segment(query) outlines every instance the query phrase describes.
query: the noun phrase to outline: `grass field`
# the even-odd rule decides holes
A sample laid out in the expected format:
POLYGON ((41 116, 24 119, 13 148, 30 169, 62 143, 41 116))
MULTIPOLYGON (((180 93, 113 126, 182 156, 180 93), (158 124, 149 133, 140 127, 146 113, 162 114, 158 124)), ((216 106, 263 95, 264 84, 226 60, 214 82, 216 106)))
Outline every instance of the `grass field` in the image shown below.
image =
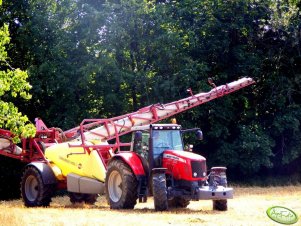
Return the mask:
MULTIPOLYGON (((269 225, 281 225, 269 219, 266 214, 266 211, 269 207, 277 205, 286 207, 292 209, 301 218, 301 185, 297 186, 273 187, 268 188, 252 187, 234 187, 235 191, 235 195, 234 199, 228 201, 228 211, 224 212, 212 211, 212 201, 205 201, 191 202, 187 209, 174 209, 164 212, 155 212, 153 206, 153 199, 149 198, 147 203, 141 203, 137 204, 134 210, 110 210, 103 196, 99 197, 95 206, 81 205, 71 205, 67 196, 54 198, 49 208, 25 208, 21 200, 5 201, 0 201, 0 225, 6 226, 43 225, 68 226, 73 225, 83 226, 100 225, 125 226, 152 225, 156 226, 159 225, 222 225, 256 225, 260 226, 269 225)), ((299 220, 295 225, 301 225, 301 220, 299 220)))

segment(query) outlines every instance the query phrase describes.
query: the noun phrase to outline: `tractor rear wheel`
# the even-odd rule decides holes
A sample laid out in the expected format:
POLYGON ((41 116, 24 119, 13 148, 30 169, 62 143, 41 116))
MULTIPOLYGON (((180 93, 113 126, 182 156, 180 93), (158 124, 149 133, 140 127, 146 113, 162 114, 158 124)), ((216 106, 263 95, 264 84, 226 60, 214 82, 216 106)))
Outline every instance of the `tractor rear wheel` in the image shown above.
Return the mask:
POLYGON ((83 202, 87 204, 94 205, 97 199, 98 195, 96 194, 87 194, 81 193, 69 192, 70 201, 72 204, 81 203, 83 202))
POLYGON ((153 175, 153 194, 155 210, 158 211, 163 211, 168 209, 167 193, 166 180, 165 174, 160 174, 158 173, 153 175))
POLYGON ((228 208, 227 204, 227 200, 213 200, 213 210, 223 211, 227 211, 228 208))
POLYGON ((41 176, 38 170, 34 167, 27 167, 24 172, 21 182, 21 195, 23 200, 26 207, 32 207, 49 206, 54 191, 55 185, 53 184, 44 184, 41 176))
POLYGON ((127 164, 120 160, 114 160, 109 163, 107 172, 106 177, 105 186, 106 198, 109 204, 112 209, 133 209, 136 204, 138 196, 137 192, 138 182, 134 174, 130 168, 127 164))
POLYGON ((186 208, 190 203, 190 201, 180 197, 176 197, 170 200, 168 200, 168 207, 175 208, 186 208))

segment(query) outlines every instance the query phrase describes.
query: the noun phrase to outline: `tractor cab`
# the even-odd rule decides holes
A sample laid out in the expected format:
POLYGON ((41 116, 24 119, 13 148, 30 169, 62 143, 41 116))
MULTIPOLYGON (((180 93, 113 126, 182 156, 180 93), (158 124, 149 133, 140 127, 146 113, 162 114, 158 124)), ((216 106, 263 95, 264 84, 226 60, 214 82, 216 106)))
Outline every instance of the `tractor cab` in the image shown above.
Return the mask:
MULTIPOLYGON (((157 168, 161 168, 165 165, 162 158, 172 158, 170 154, 164 154, 167 153, 174 153, 179 156, 184 156, 188 155, 184 153, 184 146, 182 136, 183 133, 192 131, 196 132, 197 138, 202 140, 202 132, 198 128, 186 130, 182 130, 181 126, 177 124, 152 124, 150 125, 133 127, 134 132, 132 138, 132 142, 131 151, 133 151, 140 155, 143 159, 144 164, 144 168, 147 168, 147 171, 157 168)), ((175 156, 173 160, 177 160, 175 156)))
POLYGON ((165 150, 170 150, 183 151, 184 147, 181 134, 181 126, 176 124, 153 124, 145 126, 137 126, 132 129, 136 132, 133 133, 131 150, 137 153, 144 158, 149 161, 151 168, 162 167, 162 162, 163 154, 165 150))
POLYGON ((181 126, 180 126, 176 124, 155 124, 150 126, 149 151, 149 155, 148 157, 151 169, 155 168, 159 168, 162 167, 162 163, 164 151, 169 150, 180 151, 184 151, 184 147, 181 134, 181 126))

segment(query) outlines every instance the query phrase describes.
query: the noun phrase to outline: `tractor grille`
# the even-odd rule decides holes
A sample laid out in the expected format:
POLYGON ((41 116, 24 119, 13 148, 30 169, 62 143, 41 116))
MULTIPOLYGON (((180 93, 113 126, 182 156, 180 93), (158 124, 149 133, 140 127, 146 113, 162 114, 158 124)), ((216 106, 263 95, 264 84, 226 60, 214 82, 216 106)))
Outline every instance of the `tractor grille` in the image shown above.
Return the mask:
POLYGON ((204 161, 191 161, 192 177, 194 178, 198 178, 206 176, 206 162, 204 161))

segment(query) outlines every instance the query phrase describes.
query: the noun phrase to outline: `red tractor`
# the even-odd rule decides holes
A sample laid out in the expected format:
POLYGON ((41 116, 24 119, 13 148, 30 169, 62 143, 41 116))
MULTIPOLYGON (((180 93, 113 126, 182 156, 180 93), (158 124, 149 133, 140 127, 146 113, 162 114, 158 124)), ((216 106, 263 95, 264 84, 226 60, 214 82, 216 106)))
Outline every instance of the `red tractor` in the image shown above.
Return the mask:
POLYGON ((182 130, 180 125, 174 124, 152 124, 145 126, 138 126, 133 128, 133 135, 131 148, 130 152, 121 152, 113 156, 109 161, 108 166, 106 180, 106 196, 111 208, 134 208, 137 198, 144 203, 147 199, 148 190, 153 194, 155 209, 161 211, 166 210, 170 207, 186 207, 192 199, 193 201, 204 200, 213 200, 213 209, 218 210, 227 210, 227 199, 233 198, 233 189, 227 187, 227 180, 225 171, 226 167, 213 167, 207 175, 206 158, 188 151, 184 151, 184 147, 182 134, 186 132, 195 132, 198 139, 202 139, 202 132, 198 129, 182 130))

